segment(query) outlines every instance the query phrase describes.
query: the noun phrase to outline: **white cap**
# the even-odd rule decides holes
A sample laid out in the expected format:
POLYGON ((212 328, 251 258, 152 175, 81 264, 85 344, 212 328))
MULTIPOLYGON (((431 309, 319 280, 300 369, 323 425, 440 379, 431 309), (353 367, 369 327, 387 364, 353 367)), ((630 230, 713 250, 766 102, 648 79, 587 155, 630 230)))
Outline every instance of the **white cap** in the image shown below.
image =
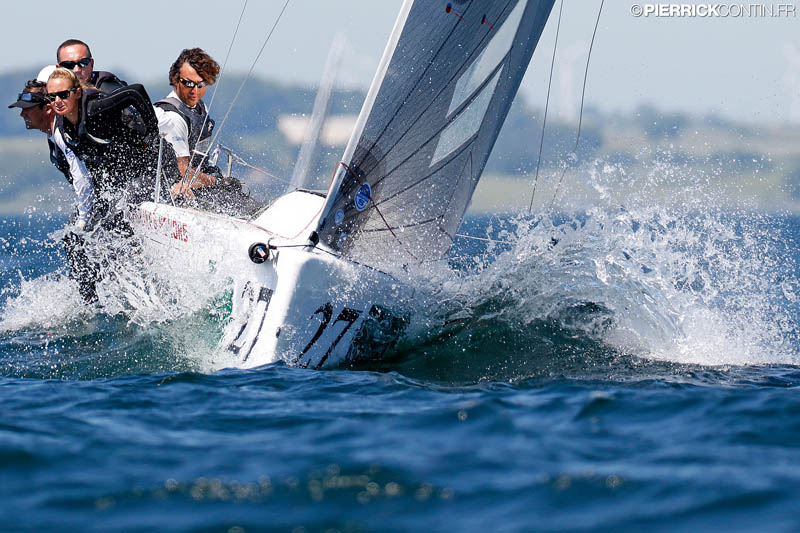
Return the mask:
POLYGON ((47 83, 50 76, 56 68, 56 65, 48 65, 41 69, 37 77, 37 81, 47 83))

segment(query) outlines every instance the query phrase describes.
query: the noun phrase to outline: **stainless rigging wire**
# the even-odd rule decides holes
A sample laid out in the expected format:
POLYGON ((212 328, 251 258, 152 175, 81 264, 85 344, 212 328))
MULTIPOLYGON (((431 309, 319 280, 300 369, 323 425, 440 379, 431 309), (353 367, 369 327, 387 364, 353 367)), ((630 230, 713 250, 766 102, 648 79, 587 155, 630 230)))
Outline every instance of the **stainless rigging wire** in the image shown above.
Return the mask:
MULTIPOLYGON (((568 156, 577 156, 577 150, 581 136, 582 128, 582 120, 584 111, 585 97, 590 61, 597 31, 605 0, 601 0, 600 6, 592 36, 588 53, 584 75, 581 99, 578 129, 575 144, 568 156)), ((552 210, 569 166, 566 166, 562 172, 556 187, 555 191, 548 207, 548 211, 552 210)), ((548 100, 549 102, 550 84, 552 81, 552 64, 551 66, 551 77, 548 86, 548 100)), ((531 212, 533 203, 533 195, 532 195, 529 209, 529 213, 531 212)), ((541 158, 541 152, 542 148, 540 144, 539 160, 541 158)), ((538 181, 538 162, 536 178, 538 181)), ((561 13, 559 13, 559 24, 560 26, 561 13)), ((536 181, 534 183, 534 192, 535 194, 536 181)), ((545 110, 545 116, 547 111, 547 106, 545 110)), ((555 56, 555 48, 554 50, 554 58, 555 56)))
MULTIPOLYGON (((271 28, 251 66, 246 76, 242 82, 236 94, 230 104, 227 111, 208 146, 213 146, 229 117, 231 112, 243 89, 250 77, 258 61, 275 30, 291 0, 286 0, 283 7, 271 28)), ((191 187, 208 155, 208 152, 206 152, 198 165, 188 186, 191 187)))
MULTIPOLYGON (((243 6, 233 35, 231 40, 221 69, 213 90, 211 99, 206 109, 206 115, 202 124, 200 131, 203 131, 210 117, 210 113, 215 99, 216 94, 221 84, 229 58, 239 30, 247 5, 247 0, 244 0, 243 6)), ((181 184, 185 181, 190 171, 190 165, 187 165, 187 169, 181 179, 181 184)), ((192 181, 193 183, 195 175, 193 176, 192 181)))
POLYGON ((550 97, 555 60, 563 8, 563 0, 561 0, 558 20, 549 75, 548 87, 544 112, 542 128, 535 176, 529 207, 529 214, 531 213, 538 181, 543 147, 543 143, 550 97))
POLYGON ((282 182, 288 185, 291 185, 291 181, 280 177, 263 168, 251 164, 240 156, 229 149, 221 147, 229 156, 233 162, 262 174, 269 178, 282 182))
MULTIPOLYGON (((577 150, 581 135, 582 127, 582 119, 584 110, 585 96, 588 74, 589 65, 598 26, 603 7, 604 0, 601 0, 601 2, 591 40, 585 69, 584 76, 580 109, 578 130, 575 145, 569 155, 573 155, 577 157, 577 150)), ((560 189, 569 166, 566 166, 561 175, 547 211, 552 211, 556 199, 560 191, 560 189)))

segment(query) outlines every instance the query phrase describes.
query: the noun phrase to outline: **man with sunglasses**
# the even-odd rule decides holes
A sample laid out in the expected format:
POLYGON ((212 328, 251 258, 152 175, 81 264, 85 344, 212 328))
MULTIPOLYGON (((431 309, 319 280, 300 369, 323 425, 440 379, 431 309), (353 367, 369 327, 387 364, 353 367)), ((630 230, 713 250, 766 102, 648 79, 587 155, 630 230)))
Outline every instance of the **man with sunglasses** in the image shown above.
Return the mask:
POLYGON ((105 71, 93 71, 94 61, 88 45, 77 39, 70 39, 63 42, 57 49, 57 58, 58 66, 71 71, 81 80, 90 84, 103 93, 110 93, 119 88, 128 85, 112 73, 105 71))
POLYGON ((27 129, 36 129, 46 134, 48 141, 50 160, 69 181, 69 165, 64 156, 63 152, 57 148, 53 141, 52 137, 55 114, 46 96, 46 78, 44 79, 29 80, 19 95, 16 102, 7 107, 12 108, 17 107, 21 109, 20 115, 23 119, 27 129))
POLYGON ((156 114, 159 122, 159 132, 164 136, 177 163, 171 167, 175 172, 166 169, 167 176, 176 181, 172 188, 172 195, 192 200, 202 208, 218 213, 236 216, 253 212, 261 206, 242 191, 242 184, 235 178, 223 176, 219 168, 209 161, 208 153, 215 123, 209 116, 203 100, 208 85, 214 84, 220 69, 218 64, 200 48, 183 49, 170 68, 169 77, 173 90, 166 98, 155 103, 156 114))
POLYGON ((167 97, 155 103, 156 113, 159 119, 159 130, 175 152, 180 181, 173 186, 173 195, 178 196, 194 197, 193 190, 214 187, 220 174, 219 169, 208 164, 208 159, 205 155, 209 148, 215 122, 208 114, 202 99, 209 85, 215 83, 220 67, 209 55, 199 48, 183 50, 170 67, 169 80, 174 89, 167 97), (194 177, 199 165, 199 171, 194 177))
POLYGON ((28 80, 21 93, 19 93, 17 101, 7 107, 10 109, 15 107, 20 108, 20 115, 23 119, 25 123, 26 129, 37 129, 47 134, 51 134, 54 114, 45 97, 46 84, 35 80, 28 80))

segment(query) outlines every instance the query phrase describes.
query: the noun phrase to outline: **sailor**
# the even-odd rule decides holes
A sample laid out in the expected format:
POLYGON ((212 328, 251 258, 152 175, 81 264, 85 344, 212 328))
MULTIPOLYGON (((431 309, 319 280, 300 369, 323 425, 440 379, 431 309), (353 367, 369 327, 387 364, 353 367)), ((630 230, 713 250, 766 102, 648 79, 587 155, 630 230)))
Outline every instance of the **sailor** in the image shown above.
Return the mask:
POLYGON ((27 81, 16 102, 8 106, 10 108, 17 107, 21 108, 20 115, 23 119, 27 129, 36 129, 46 134, 47 138, 50 160, 63 175, 71 182, 69 171, 69 166, 62 152, 54 145, 52 137, 55 114, 46 96, 46 83, 49 76, 56 67, 52 64, 41 70, 36 79, 27 81))
POLYGON ((25 86, 22 91, 18 96, 17 101, 8 106, 9 109, 17 107, 21 109, 20 114, 25 123, 26 129, 37 129, 49 135, 52 133, 52 129, 54 114, 50 105, 45 96, 46 90, 46 84, 35 79, 27 81, 25 86))
MULTIPOLYGON (((47 135, 51 161, 65 176, 72 186, 76 186, 76 193, 81 194, 87 188, 88 171, 76 160, 70 161, 63 151, 57 147, 52 136, 55 114, 46 94, 46 77, 54 70, 55 66, 43 68, 37 80, 29 80, 14 104, 10 104, 8 108, 19 107, 27 129, 38 129, 47 135), (77 179, 73 179, 73 172, 77 179), (44 81, 40 78, 45 77, 44 81)), ((78 281, 81 294, 85 301, 96 301, 96 294, 94 287, 99 269, 89 261, 84 251, 82 238, 73 231, 69 231, 63 240, 70 270, 70 277, 78 281)))
POLYGON ((70 149, 83 161, 94 178, 94 186, 102 190, 121 190, 129 187, 133 179, 147 179, 153 179, 157 162, 157 153, 154 148, 158 133, 157 121, 150 99, 142 86, 137 84, 123 87, 110 94, 103 94, 83 82, 71 71, 59 67, 49 78, 47 87, 56 115, 54 129, 67 143, 70 149), (56 94, 63 94, 65 99, 57 98, 56 94))
POLYGON ((57 60, 58 66, 70 70, 81 80, 93 86, 102 93, 110 93, 127 84, 112 73, 105 71, 94 71, 94 60, 87 44, 77 39, 68 39, 57 48, 57 60))
POLYGON ((218 169, 208 164, 207 152, 215 123, 208 114, 205 104, 202 99, 209 85, 215 83, 220 67, 209 55, 199 48, 183 49, 171 66, 169 72, 169 81, 174 89, 165 98, 155 103, 160 132, 172 147, 176 157, 180 181, 174 184, 172 191, 174 196, 184 195, 190 198, 194 196, 192 189, 212 187, 216 184, 218 169))
POLYGON ((217 213, 238 216, 250 214, 259 208, 260 204, 243 192, 241 183, 238 179, 223 175, 214 162, 210 162, 208 153, 215 123, 209 115, 203 99, 208 86, 215 83, 220 69, 218 64, 201 48, 183 49, 169 69, 169 80, 173 90, 167 97, 155 103, 160 132, 175 152, 177 174, 169 177, 175 182, 172 188, 172 195, 193 201, 201 207, 217 213))
POLYGON ((125 86, 106 96, 79 79, 72 71, 58 67, 50 76, 47 85, 47 96, 56 115, 53 127, 52 140, 66 162, 68 175, 78 199, 77 214, 73 232, 64 239, 72 277, 78 280, 82 296, 88 301, 96 301, 95 283, 99 280, 99 268, 86 257, 82 232, 91 230, 99 224, 123 237, 133 235, 130 227, 124 219, 122 209, 126 201, 137 202, 145 198, 143 192, 154 175, 157 161, 157 153, 154 148, 157 131, 157 121, 149 98, 141 85, 125 86))

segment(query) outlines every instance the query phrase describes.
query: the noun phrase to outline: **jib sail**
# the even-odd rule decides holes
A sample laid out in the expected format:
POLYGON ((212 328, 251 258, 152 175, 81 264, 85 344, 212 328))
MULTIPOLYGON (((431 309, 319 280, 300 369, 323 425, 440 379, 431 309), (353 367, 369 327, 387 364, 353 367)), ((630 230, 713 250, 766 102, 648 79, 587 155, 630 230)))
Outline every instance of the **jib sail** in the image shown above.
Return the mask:
POLYGON ((467 0, 447 2, 431 0, 406 0, 400 13, 330 191, 317 228, 321 243, 349 258, 377 267, 438 259, 447 253, 553 6, 554 0, 467 0))

